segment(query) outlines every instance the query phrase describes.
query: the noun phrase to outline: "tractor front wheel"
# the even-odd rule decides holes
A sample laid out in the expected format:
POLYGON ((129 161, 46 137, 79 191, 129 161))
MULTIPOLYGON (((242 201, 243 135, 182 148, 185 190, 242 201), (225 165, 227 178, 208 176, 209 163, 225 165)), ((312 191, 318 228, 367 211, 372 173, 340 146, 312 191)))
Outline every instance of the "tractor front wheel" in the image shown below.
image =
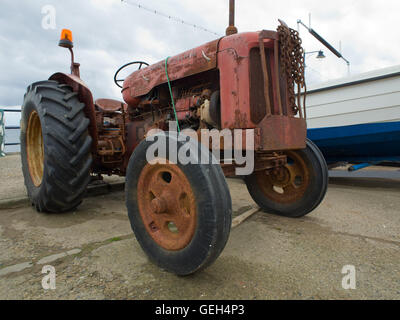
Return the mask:
POLYGON ((68 211, 77 207, 81 202, 87 186, 90 180, 90 171, 92 160, 90 149, 92 140, 88 133, 89 120, 84 116, 84 104, 78 100, 78 94, 72 91, 72 87, 53 81, 41 81, 29 86, 23 102, 21 120, 21 130, 20 134, 22 170, 28 195, 33 206, 40 212, 48 212, 55 213, 68 211))
POLYGON ((328 169, 324 157, 316 145, 311 141, 307 139, 307 147, 303 150, 289 151, 285 152, 287 159, 287 165, 270 171, 264 171, 256 172, 245 178, 245 181, 249 192, 255 202, 259 205, 262 210, 266 212, 294 218, 302 217, 313 211, 321 202, 326 194, 328 183, 328 169))
MULTIPOLYGON (((232 211, 230 193, 222 171, 219 165, 213 164, 182 164, 174 162, 167 154, 166 158, 157 158, 150 162, 146 161, 146 152, 152 143, 144 140, 135 150, 131 157, 127 171, 126 182, 126 202, 131 226, 138 241, 144 251, 153 262, 167 271, 183 276, 191 274, 208 266, 216 260, 225 246, 230 232, 232 211)), ((167 133, 165 142, 168 147, 170 139, 175 139, 179 150, 183 143, 167 133)), ((199 143, 193 148, 198 148, 202 152, 210 153, 199 143)))

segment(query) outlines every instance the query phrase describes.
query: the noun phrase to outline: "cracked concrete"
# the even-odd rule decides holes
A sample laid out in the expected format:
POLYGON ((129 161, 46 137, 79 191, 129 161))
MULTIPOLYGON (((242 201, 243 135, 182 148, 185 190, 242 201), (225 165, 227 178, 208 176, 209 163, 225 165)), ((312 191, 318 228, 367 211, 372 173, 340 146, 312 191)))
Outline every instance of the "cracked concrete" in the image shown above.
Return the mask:
MULTIPOLYGON (((301 219, 288 219, 260 212, 233 230, 226 248, 216 263, 204 271, 189 277, 177 277, 162 270, 150 263, 132 234, 126 212, 123 192, 117 192, 85 200, 76 212, 58 215, 39 214, 26 205, 0 210, 0 299, 400 299, 400 189, 397 181, 348 180, 335 178, 331 180, 327 196, 320 207, 308 216, 301 219), (357 290, 345 291, 341 286, 343 265, 356 266, 357 290), (41 285, 43 276, 41 263, 52 264, 56 270, 56 290, 45 291, 41 285)), ((242 213, 254 204, 241 180, 228 180, 232 196, 235 215, 242 213)))

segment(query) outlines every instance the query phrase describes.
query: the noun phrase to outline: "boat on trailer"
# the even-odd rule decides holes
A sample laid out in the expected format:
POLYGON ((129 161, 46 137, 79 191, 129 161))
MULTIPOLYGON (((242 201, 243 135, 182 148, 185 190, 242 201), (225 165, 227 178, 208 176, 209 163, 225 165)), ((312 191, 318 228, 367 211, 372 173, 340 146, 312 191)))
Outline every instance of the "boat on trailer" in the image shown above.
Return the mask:
POLYGON ((359 164, 351 168, 354 170, 384 162, 395 162, 400 164, 400 65, 388 68, 382 69, 320 84, 309 88, 307 95, 308 138, 312 140, 321 150, 328 164, 332 167, 337 163, 348 163, 359 164))

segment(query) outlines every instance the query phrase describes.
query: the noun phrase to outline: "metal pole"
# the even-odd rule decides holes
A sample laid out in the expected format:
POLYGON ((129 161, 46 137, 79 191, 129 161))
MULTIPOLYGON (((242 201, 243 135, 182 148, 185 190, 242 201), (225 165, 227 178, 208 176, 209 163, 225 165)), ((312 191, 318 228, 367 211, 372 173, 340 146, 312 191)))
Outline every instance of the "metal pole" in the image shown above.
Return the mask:
POLYGON ((234 0, 230 0, 229 9, 229 26, 233 26, 235 25, 234 21, 235 17, 235 2, 234 0))
POLYGON ((230 0, 229 5, 229 25, 227 29, 226 30, 226 34, 227 36, 232 35, 238 33, 238 31, 236 27, 235 26, 235 0, 230 0))
POLYGON ((297 20, 298 27, 301 25, 307 29, 311 35, 312 35, 334 54, 335 55, 339 58, 343 59, 347 64, 349 69, 348 71, 350 75, 350 62, 346 59, 345 59, 341 53, 341 52, 338 51, 322 37, 313 29, 307 26, 299 19, 300 20, 297 20))

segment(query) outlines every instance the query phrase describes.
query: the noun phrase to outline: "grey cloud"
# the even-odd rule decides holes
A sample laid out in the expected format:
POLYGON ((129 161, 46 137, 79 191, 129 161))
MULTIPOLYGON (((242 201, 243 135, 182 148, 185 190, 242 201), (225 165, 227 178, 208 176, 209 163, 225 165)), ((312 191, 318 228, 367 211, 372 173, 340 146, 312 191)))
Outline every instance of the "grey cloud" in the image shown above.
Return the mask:
MULTIPOLYGON (((25 89, 32 82, 48 78, 52 73, 60 71, 69 72, 69 52, 57 46, 60 30, 65 27, 72 30, 74 34, 76 60, 81 63, 81 76, 91 89, 96 97, 109 97, 120 98, 120 94, 114 85, 112 79, 114 71, 121 65, 132 60, 144 60, 152 63, 214 39, 216 36, 169 20, 131 6, 122 3, 118 0, 72 0, 68 1, 54 0, 1 0, 0 21, 0 105, 16 105, 21 104, 25 89), (57 30, 44 30, 41 26, 42 16, 41 7, 48 4, 53 5, 56 9, 57 30)), ((237 1, 237 25, 240 31, 253 31, 265 28, 275 29, 278 23, 277 19, 282 18, 292 27, 296 27, 297 18, 308 20, 308 12, 313 12, 313 27, 336 46, 341 39, 344 49, 344 55, 351 60, 353 72, 360 72, 397 63, 400 59, 395 24, 400 7, 398 0, 385 0, 385 7, 373 0, 363 0, 327 2, 318 0, 282 0, 273 4, 264 0, 237 1)), ((228 0, 204 0, 200 3, 196 0, 136 0, 149 7, 154 8, 223 34, 227 23, 228 0)), ((325 78, 332 78, 339 74, 337 69, 342 67, 342 62, 329 58, 321 64, 315 64, 312 60, 309 65, 317 71, 308 73, 308 81, 315 82, 321 79, 318 73, 325 78)), ((322 46, 302 29, 301 35, 304 39, 304 45, 307 51, 319 50, 322 46)))
MULTIPOLYGON (((120 98, 112 79, 114 71, 121 65, 133 60, 144 60, 152 63, 201 43, 210 40, 210 35, 192 32, 191 28, 182 26, 138 9, 116 1, 110 6, 106 2, 103 7, 100 1, 58 1, 54 0, 22 1, 2 0, 0 15, 0 105, 16 105, 21 104, 25 90, 30 83, 48 78, 52 73, 60 71, 69 72, 69 55, 68 51, 57 46, 60 32, 63 27, 73 30, 76 60, 81 63, 81 75, 97 97, 103 96, 108 97, 120 98), (52 4, 56 10, 57 30, 44 30, 41 25, 43 17, 41 10, 42 6, 52 4), (153 42, 146 45, 142 42, 148 40, 140 35, 140 30, 145 30, 153 42)), ((159 7, 156 1, 152 1, 154 6, 159 7)), ((173 10, 172 14, 181 14, 173 10)), ((181 6, 176 5, 177 11, 181 6)), ((165 11, 169 9, 164 5, 165 11)), ((186 12, 183 8, 182 15, 186 12)))

